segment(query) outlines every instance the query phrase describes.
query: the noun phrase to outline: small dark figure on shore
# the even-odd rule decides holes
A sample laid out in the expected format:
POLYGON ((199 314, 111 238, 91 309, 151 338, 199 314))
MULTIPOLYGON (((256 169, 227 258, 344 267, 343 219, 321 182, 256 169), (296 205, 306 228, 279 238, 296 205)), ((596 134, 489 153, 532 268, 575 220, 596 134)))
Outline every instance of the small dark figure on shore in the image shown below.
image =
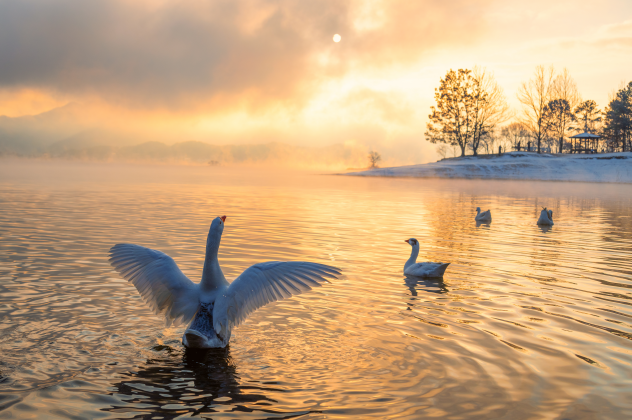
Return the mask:
POLYGON ((517 147, 517 151, 520 151, 521 149, 521 142, 518 142, 517 147))
POLYGON ((528 150, 526 151, 530 152, 531 150, 531 142, 528 142, 528 150))

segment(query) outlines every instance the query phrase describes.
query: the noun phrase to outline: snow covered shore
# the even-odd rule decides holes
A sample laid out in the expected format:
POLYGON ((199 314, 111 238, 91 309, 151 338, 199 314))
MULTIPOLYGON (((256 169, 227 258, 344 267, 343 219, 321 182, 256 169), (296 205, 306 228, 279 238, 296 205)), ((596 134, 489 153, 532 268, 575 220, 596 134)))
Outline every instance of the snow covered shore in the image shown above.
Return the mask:
POLYGON ((514 179, 537 180, 595 182, 632 183, 632 152, 603 154, 566 154, 560 155, 523 152, 510 152, 500 155, 493 155, 469 156, 446 159, 433 163, 377 169, 348 173, 344 175, 361 176, 394 177, 449 178, 484 179, 514 179))

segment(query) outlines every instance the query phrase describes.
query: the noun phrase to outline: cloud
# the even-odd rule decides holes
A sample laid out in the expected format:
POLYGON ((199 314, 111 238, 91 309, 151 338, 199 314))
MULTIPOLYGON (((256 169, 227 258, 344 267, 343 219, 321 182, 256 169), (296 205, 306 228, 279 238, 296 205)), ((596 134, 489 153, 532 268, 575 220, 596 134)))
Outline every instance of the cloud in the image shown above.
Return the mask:
POLYGON ((603 48, 606 47, 610 47, 620 49, 630 49, 632 46, 632 20, 628 20, 620 23, 611 24, 602 26, 596 33, 594 42, 595 46, 603 48))
POLYGON ((124 107, 177 110, 209 109, 214 112, 245 107, 253 110, 275 106, 300 109, 310 98, 323 80, 339 77, 355 68, 370 69, 417 61, 425 51, 452 43, 473 42, 484 27, 484 22, 475 16, 492 1, 477 2, 477 7, 464 0, 445 2, 437 0, 417 1, 376 1, 328 0, 315 2, 286 0, 209 1, 195 0, 186 1, 58 0, 8 0, 0 3, 0 88, 39 89, 71 95, 75 98, 98 98, 124 107), (331 38, 335 32, 343 35, 342 43, 334 44, 331 38))
POLYGON ((602 26, 597 33, 605 37, 611 37, 628 36, 632 36, 632 20, 626 20, 626 21, 602 26))
POLYGON ((376 91, 366 88, 359 88, 353 90, 338 103, 338 107, 343 109, 351 115, 355 116, 357 121, 367 123, 392 124, 401 125, 408 124, 415 116, 415 111, 411 104, 407 103, 407 98, 399 92, 395 91, 385 92, 376 91))

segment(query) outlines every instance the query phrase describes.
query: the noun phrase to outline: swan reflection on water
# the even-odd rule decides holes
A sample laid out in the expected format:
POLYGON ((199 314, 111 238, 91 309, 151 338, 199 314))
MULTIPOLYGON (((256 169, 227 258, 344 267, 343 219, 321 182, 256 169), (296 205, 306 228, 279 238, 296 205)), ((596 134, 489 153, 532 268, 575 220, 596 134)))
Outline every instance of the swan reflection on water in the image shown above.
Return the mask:
POLYGON ((491 224, 491 222, 480 221, 476 221, 476 227, 478 228, 482 226, 486 229, 489 229, 491 224))
POLYGON ((537 224, 538 228, 543 232, 541 233, 546 233, 552 230, 553 228, 553 226, 551 225, 547 225, 537 224))
POLYGON ((411 276, 406 276, 404 279, 405 284, 409 289, 413 298, 410 300, 415 300, 414 297, 418 297, 418 290, 428 293, 432 293, 443 294, 449 292, 442 278, 427 278, 411 276))
POLYGON ((277 402, 262 394, 266 391, 279 391, 268 385, 257 386, 255 382, 241 387, 236 367, 230 355, 230 347, 213 349, 185 349, 180 357, 169 357, 174 353, 181 350, 167 346, 155 346, 154 350, 169 353, 163 358, 149 359, 143 367, 136 372, 124 372, 125 378, 118 383, 113 384, 114 392, 124 403, 120 405, 115 404, 103 410, 118 413, 138 413, 144 416, 151 414, 171 418, 185 414, 194 415, 230 410, 251 412, 254 410, 244 406, 261 405, 262 411, 273 412, 263 408, 277 402))

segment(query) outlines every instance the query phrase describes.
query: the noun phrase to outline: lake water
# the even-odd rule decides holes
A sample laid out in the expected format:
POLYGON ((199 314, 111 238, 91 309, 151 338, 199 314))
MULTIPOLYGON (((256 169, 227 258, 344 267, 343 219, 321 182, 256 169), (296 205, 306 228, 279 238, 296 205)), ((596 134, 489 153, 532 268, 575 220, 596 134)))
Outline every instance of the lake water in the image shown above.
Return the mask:
POLYGON ((0 418, 167 418, 184 417, 258 419, 270 418, 621 419, 632 417, 632 185, 415 179, 373 179, 208 167, 153 167, 0 161, 0 418), (180 340, 183 328, 169 328, 145 306, 134 287, 119 277, 106 261, 109 247, 125 241, 168 252, 191 279, 200 280, 208 224, 216 215, 228 215, 219 260, 229 281, 253 263, 271 260, 303 260, 331 264, 343 269, 343 277, 312 292, 261 308, 236 329, 228 349, 205 352, 185 351, 180 340), (411 249, 403 240, 415 236, 422 245, 419 260, 451 262, 443 282, 406 279, 401 272, 411 249), (543 205, 553 210, 555 224, 549 231, 534 224, 543 205), (479 226, 473 220, 476 206, 492 211, 493 223, 479 226))

